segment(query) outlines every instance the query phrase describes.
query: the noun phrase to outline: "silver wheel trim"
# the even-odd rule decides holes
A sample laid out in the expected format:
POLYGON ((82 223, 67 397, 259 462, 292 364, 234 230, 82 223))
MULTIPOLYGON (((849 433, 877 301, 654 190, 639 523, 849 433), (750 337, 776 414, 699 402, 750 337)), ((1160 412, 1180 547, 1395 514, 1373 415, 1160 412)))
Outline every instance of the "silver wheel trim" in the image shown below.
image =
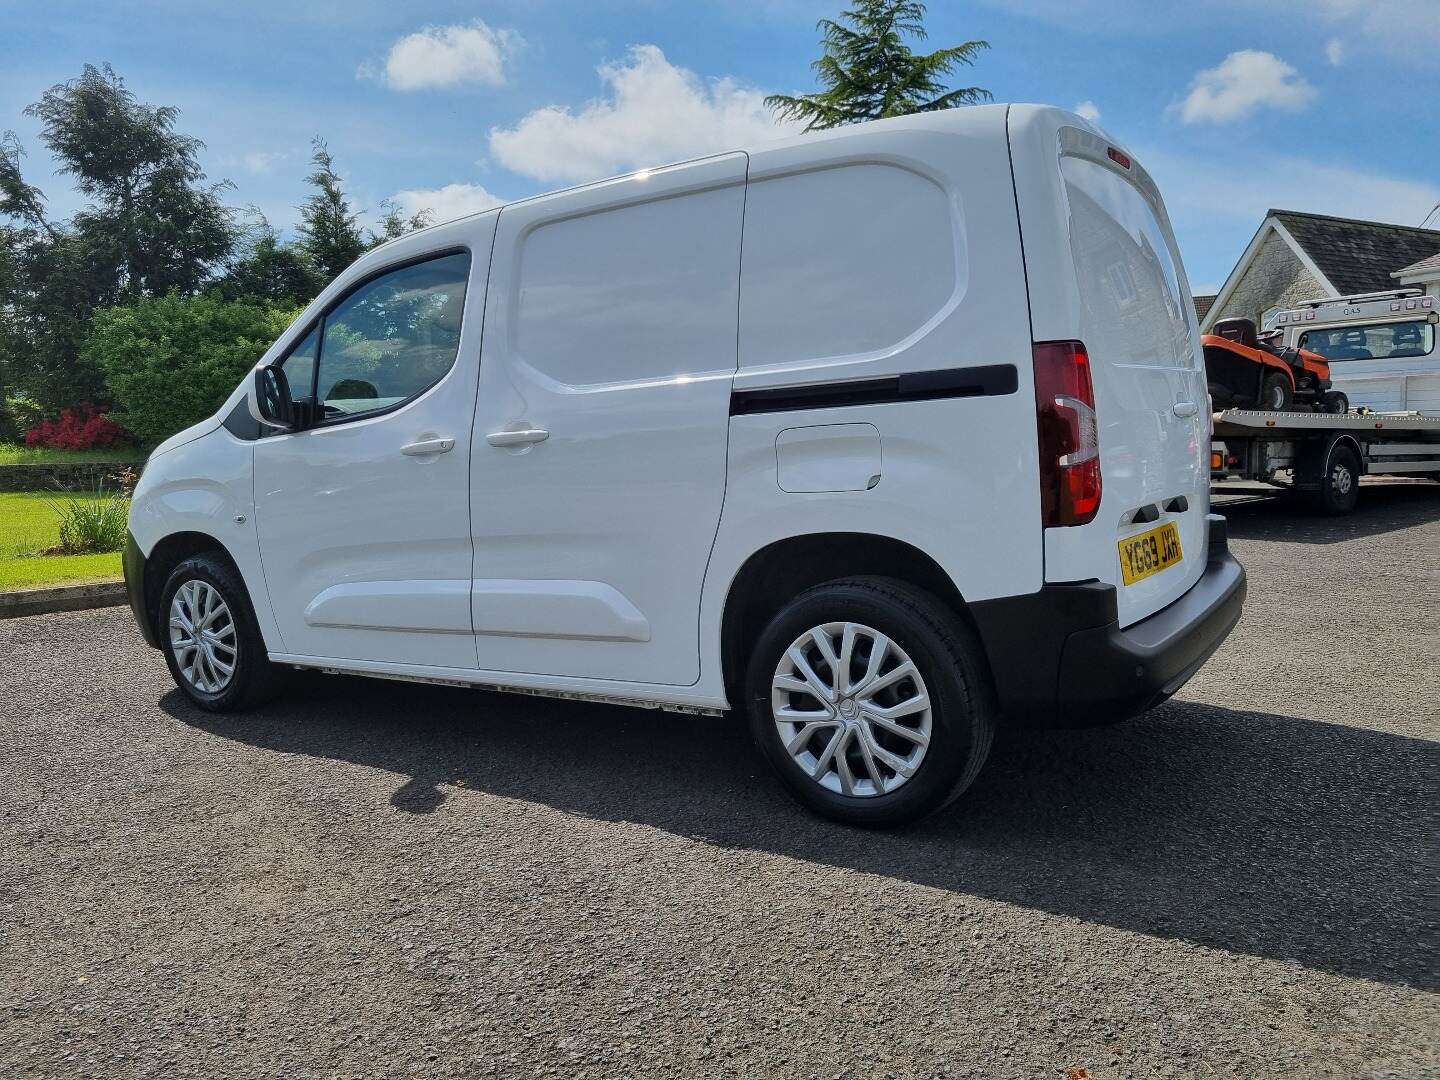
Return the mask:
POLYGON ((923 761, 932 735, 932 708, 927 688, 913 661, 895 642, 873 628, 854 622, 834 622, 811 628, 794 641, 780 659, 772 679, 772 713, 781 743, 800 768, 818 784, 834 793, 857 797, 875 797, 893 792, 913 777, 923 761))
POLYGON ((1349 468, 1342 462, 1336 462, 1332 468, 1332 483, 1335 491, 1341 495, 1348 495, 1353 484, 1353 477, 1349 468))
POLYGON ((169 610, 169 635, 170 647, 180 674, 190 686, 204 693, 219 693, 227 687, 233 678, 238 657, 237 629, 229 608, 219 591, 205 580, 193 579, 183 583, 175 593, 169 610))

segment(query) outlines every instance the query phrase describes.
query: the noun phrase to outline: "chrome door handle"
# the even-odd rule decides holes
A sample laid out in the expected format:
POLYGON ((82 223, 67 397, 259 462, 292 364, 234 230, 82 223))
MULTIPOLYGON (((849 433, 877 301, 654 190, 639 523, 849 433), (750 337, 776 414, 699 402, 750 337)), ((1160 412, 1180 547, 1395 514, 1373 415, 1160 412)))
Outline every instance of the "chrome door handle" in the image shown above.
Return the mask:
POLYGON ((549 431, 542 429, 531 428, 516 430, 504 430, 491 433, 486 437, 489 444, 498 447, 512 447, 529 445, 545 441, 549 435, 549 431))
POLYGON ((1172 411, 1177 418, 1187 418, 1195 415, 1199 412, 1199 407, 1197 403, 1188 401, 1182 401, 1174 404, 1172 411))
POLYGON ((401 453, 407 456, 421 456, 442 454, 450 451, 455 446, 455 440, 451 438, 433 438, 416 441, 401 447, 401 453))

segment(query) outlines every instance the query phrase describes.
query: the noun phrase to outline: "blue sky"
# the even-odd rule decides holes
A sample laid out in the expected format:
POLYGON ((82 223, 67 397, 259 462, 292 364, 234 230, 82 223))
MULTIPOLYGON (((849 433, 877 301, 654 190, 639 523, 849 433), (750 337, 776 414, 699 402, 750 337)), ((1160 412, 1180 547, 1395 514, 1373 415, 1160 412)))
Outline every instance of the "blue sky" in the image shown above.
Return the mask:
MULTIPOLYGON (((293 224, 312 135, 324 135, 358 205, 373 211, 385 197, 448 215, 575 182, 762 138, 772 126, 758 100, 766 91, 808 91, 818 18, 834 14, 841 0, 315 0, 95 2, 8 0, 0 14, 0 129, 14 128, 28 151, 27 172, 62 217, 77 206, 21 111, 49 85, 77 75, 83 63, 111 62, 143 100, 179 106, 182 130, 203 140, 208 174, 233 181, 232 205, 254 205, 282 230, 293 224)), ((1196 292, 1220 285, 1269 206, 1417 224, 1440 199, 1440 0, 931 0, 931 47, 982 37, 993 46, 962 79, 992 90, 997 101, 1038 101, 1088 109, 1145 163, 1161 184, 1196 292)))

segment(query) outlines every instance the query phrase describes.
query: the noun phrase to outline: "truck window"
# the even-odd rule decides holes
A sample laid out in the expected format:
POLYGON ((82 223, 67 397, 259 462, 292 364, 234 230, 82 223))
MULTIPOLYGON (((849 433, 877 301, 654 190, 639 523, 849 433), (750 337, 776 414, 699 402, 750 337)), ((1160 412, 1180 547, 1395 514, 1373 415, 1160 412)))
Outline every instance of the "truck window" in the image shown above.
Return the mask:
POLYGON ((955 295, 957 282, 956 231, 947 194, 935 182, 908 170, 886 164, 865 164, 817 170, 752 182, 747 191, 741 300, 740 364, 742 368, 869 353, 894 346, 921 329, 955 295))
POLYGON ((325 316, 321 339, 317 386, 324 416, 332 421, 394 408, 432 386, 450 370, 456 360, 470 260, 468 253, 456 253, 405 266, 367 281, 345 297, 325 316))
POLYGON ((1417 320, 1375 324, 1366 326, 1308 330, 1299 337, 1299 347, 1322 355, 1332 362, 1366 359, 1395 359, 1428 356, 1434 351, 1435 326, 1427 321, 1417 320))

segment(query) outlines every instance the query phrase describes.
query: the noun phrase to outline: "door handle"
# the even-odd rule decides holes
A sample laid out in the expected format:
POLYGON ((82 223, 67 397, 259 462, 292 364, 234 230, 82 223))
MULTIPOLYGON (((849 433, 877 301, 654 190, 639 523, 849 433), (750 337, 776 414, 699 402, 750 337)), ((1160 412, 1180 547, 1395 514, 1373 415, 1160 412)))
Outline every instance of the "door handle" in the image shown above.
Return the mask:
POLYGON ((512 447, 529 445, 545 441, 549 435, 548 430, 533 428, 515 430, 504 430, 491 433, 487 435, 487 441, 490 445, 498 447, 512 447))
POLYGON ((1197 403, 1188 401, 1181 401, 1174 404, 1172 411, 1177 418, 1187 418, 1195 415, 1199 412, 1199 407, 1197 403))
POLYGON ((452 438, 432 438, 421 440, 402 446, 401 453, 407 456, 417 456, 436 455, 448 452, 454 447, 456 441, 452 438))

